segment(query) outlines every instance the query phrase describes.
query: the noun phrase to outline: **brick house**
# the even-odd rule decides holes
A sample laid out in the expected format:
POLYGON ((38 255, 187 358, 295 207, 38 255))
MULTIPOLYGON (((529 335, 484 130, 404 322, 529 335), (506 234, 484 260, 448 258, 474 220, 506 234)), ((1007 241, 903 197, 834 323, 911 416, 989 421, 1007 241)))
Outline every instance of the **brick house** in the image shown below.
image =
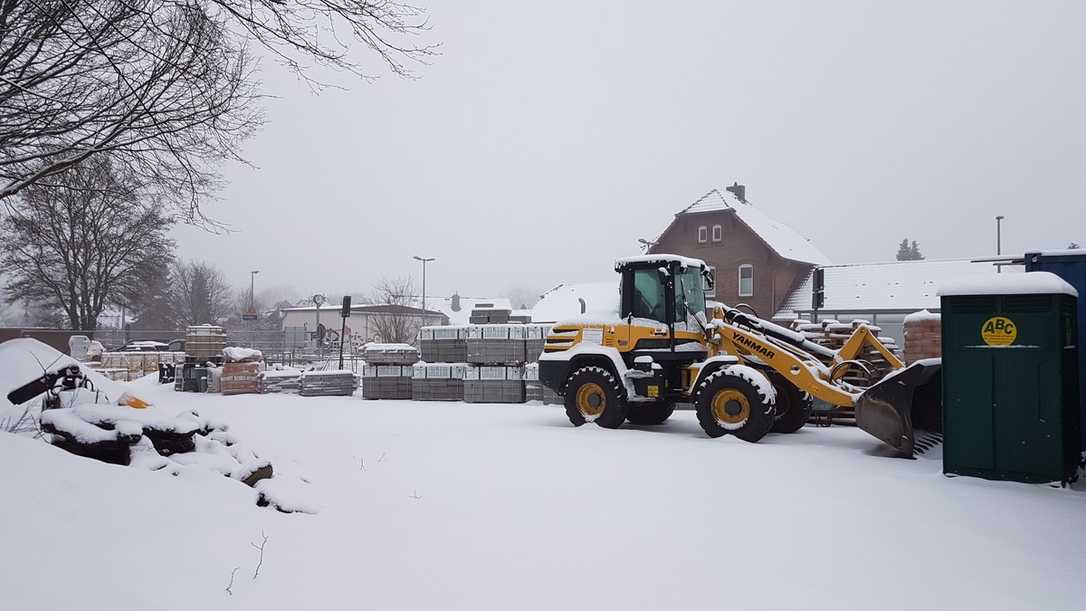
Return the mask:
POLYGON ((673 253, 702 259, 715 268, 715 300, 731 305, 742 303, 752 306, 761 317, 772 318, 788 297, 804 282, 814 267, 828 264, 830 260, 808 240, 791 228, 770 218, 745 199, 745 186, 734 184, 723 192, 713 189, 676 214, 670 224, 650 247, 649 253, 673 253))

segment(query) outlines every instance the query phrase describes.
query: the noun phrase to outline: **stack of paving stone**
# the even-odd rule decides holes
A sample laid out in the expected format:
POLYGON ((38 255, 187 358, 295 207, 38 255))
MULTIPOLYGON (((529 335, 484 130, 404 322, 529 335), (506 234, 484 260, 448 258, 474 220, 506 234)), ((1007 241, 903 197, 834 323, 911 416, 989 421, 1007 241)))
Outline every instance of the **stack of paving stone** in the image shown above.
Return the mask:
POLYGON ((539 379, 538 363, 529 363, 524 366, 523 373, 526 401, 538 401, 546 405, 554 405, 563 403, 563 399, 552 390, 542 385, 539 379))
POLYGON ((408 344, 366 343, 363 348, 363 360, 369 365, 411 365, 419 361, 419 354, 416 348, 408 344))
POLYGON ((259 390, 260 394, 279 393, 297 394, 301 389, 301 376, 302 372, 295 369, 283 369, 281 370, 267 370, 261 373, 259 380, 259 390))
POLYGON ((226 344, 226 336, 222 327, 208 324, 189 326, 186 331, 185 342, 185 351, 189 357, 197 362, 220 359, 226 344))
POLYGON ((537 362, 543 351, 547 335, 550 333, 551 326, 543 324, 529 324, 525 326, 525 361, 530 363, 537 362))
POLYGON ((421 353, 422 361, 429 363, 464 363, 467 359, 466 345, 468 333, 468 326, 427 326, 420 329, 419 338, 419 348, 421 353))
POLYGON ((496 365, 470 365, 466 367, 463 383, 464 391, 464 401, 468 403, 525 403, 525 387, 523 367, 518 365, 514 366, 496 365))
POLYGON ((903 325, 904 329, 904 360, 908 365, 922 359, 941 357, 941 319, 940 314, 932 313, 927 310, 923 310, 911 314, 905 317, 903 325))
POLYGON ((464 397, 464 381, 467 365, 462 363, 416 363, 413 367, 413 377, 411 381, 411 396, 412 400, 429 401, 461 401, 464 397))
POLYGON ((484 365, 518 365, 525 362, 525 326, 518 324, 492 324, 471 326, 467 329, 468 335, 466 342, 467 355, 465 360, 469 363, 484 365))
POLYGON ((363 367, 362 393, 363 399, 412 399, 412 387, 413 365, 374 365, 368 364, 363 367))
POLYGON ((505 324, 510 322, 510 317, 512 313, 511 309, 497 308, 491 303, 477 303, 473 309, 469 317, 469 322, 474 325, 499 324, 505 324))
POLYGON ((303 372, 300 376, 300 395, 305 396, 348 396, 353 395, 358 386, 358 380, 353 372, 346 370, 329 370, 325 371, 311 371, 303 372))

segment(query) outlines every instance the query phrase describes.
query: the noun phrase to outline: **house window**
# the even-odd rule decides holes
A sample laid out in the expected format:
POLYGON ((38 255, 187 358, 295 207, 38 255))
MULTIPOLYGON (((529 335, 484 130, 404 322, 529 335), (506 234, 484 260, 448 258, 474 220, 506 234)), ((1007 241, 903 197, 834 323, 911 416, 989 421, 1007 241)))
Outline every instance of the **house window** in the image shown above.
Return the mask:
POLYGON ((754 288, 754 274, 753 265, 746 264, 738 266, 739 294, 740 297, 748 297, 753 296, 754 288))
POLYGON ((708 228, 705 226, 698 226, 698 243, 706 243, 708 240, 707 233, 708 235, 708 228))
POLYGON ((722 242, 722 226, 718 224, 712 227, 712 242, 722 242))

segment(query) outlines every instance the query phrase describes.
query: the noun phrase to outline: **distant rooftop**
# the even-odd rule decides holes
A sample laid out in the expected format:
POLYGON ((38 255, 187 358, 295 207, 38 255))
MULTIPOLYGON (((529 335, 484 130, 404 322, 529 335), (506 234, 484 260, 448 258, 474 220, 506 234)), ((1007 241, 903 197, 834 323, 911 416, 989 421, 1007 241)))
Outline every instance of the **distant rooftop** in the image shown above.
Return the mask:
POLYGON ((734 212, 738 219, 764 240, 775 253, 786 259, 818 265, 829 265, 831 260, 808 239, 789 226, 773 219, 747 201, 738 199, 735 194, 729 191, 724 193, 714 188, 676 215, 707 213, 730 210, 734 212))

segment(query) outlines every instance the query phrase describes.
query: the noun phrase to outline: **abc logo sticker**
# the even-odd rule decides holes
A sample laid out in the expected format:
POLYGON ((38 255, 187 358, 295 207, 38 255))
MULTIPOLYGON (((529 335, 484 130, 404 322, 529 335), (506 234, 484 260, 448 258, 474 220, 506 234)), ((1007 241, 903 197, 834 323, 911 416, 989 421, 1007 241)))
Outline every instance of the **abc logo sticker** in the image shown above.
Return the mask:
POLYGON ((986 320, 981 329, 981 335, 982 339, 987 345, 994 346, 1004 346, 1013 344, 1017 336, 1017 327, 1013 321, 1008 318, 1000 316, 996 316, 986 320))

